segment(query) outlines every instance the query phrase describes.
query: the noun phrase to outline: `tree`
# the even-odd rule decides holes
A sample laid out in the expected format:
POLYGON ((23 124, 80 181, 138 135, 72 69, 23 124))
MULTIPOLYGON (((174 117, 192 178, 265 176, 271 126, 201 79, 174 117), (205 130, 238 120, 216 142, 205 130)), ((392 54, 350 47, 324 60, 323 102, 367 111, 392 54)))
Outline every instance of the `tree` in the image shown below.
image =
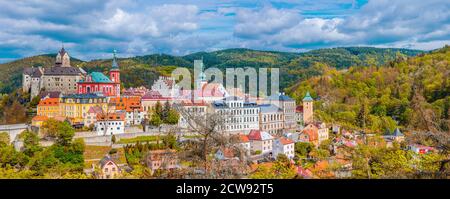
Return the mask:
POLYGON ((357 119, 358 126, 362 128, 364 131, 366 128, 366 122, 368 117, 369 111, 368 105, 367 104, 367 100, 365 99, 364 98, 361 102, 361 106, 356 119, 357 119))
POLYGON ((164 123, 172 125, 174 125, 178 123, 180 117, 177 111, 172 109, 168 111, 167 116, 164 121, 164 123))
POLYGON ((157 127, 160 127, 163 123, 163 122, 159 115, 155 113, 154 112, 151 116, 150 122, 149 120, 150 125, 157 127))
POLYGON ((8 133, 6 132, 1 132, 0 135, 0 147, 2 146, 9 145, 10 143, 10 137, 8 133))
POLYGON ((52 118, 47 119, 49 120, 44 121, 41 128, 41 132, 45 138, 55 139, 58 135, 59 127, 61 122, 52 118))
POLYGON ((67 122, 60 122, 58 126, 56 143, 60 145, 65 146, 70 145, 73 137, 74 137, 75 133, 75 131, 71 125, 67 122))
POLYGON ((22 150, 24 154, 30 157, 31 157, 37 152, 42 150, 42 149, 39 144, 39 137, 35 133, 28 131, 24 131, 18 136, 23 139, 23 148, 22 150))
POLYGON ((157 102, 154 109, 154 114, 158 115, 161 119, 161 117, 163 112, 161 103, 159 102, 161 101, 157 101, 157 102))
POLYGON ((296 143, 295 144, 295 152, 299 155, 303 157, 307 157, 311 151, 312 151, 314 147, 311 143, 305 142, 298 142, 296 143))
POLYGON ((112 135, 111 140, 111 141, 114 145, 116 142, 116 136, 114 135, 112 135))

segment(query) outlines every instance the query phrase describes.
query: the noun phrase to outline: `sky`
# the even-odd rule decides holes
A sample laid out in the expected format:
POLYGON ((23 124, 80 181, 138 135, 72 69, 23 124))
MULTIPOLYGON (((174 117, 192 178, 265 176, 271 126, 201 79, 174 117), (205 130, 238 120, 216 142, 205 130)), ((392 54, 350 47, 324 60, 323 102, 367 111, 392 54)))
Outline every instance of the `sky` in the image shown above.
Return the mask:
POLYGON ((390 47, 429 50, 439 48, 450 43, 450 1, 446 0, 229 0, 115 0, 108 1, 102 0, 24 0, 18 1, 0 0, 0 63, 38 54, 56 53, 63 45, 72 57, 86 60, 110 58, 115 48, 120 58, 158 53, 181 55, 202 51, 212 51, 230 48, 244 48, 293 52, 302 52, 314 49, 344 46, 359 46, 390 47))

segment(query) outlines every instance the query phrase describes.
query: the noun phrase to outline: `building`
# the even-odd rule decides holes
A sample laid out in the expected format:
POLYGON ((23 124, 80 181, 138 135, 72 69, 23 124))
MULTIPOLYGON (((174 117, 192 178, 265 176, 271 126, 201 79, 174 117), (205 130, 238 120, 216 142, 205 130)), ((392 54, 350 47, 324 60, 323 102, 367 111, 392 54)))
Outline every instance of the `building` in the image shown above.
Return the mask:
POLYGON ((283 154, 290 159, 293 159, 295 155, 295 145, 294 141, 284 137, 278 137, 280 138, 276 138, 274 142, 273 151, 274 157, 276 157, 280 154, 283 154))
POLYGON ((41 98, 38 105, 37 106, 37 115, 40 116, 53 117, 60 116, 60 98, 53 98, 49 95, 44 96, 46 97, 41 98))
POLYGON ((179 168, 178 164, 179 160, 176 151, 171 149, 172 150, 166 149, 168 150, 153 150, 148 152, 145 158, 145 162, 148 168, 153 172, 158 169, 171 170, 179 168))
POLYGON ((127 89, 124 89, 122 92, 122 96, 138 96, 143 97, 146 93, 150 91, 150 90, 143 86, 142 86, 135 88, 131 87, 127 89))
POLYGON ((72 125, 84 125, 84 120, 87 116, 88 112, 91 107, 100 106, 105 112, 107 109, 107 101, 106 97, 95 94, 89 93, 91 94, 75 94, 65 95, 61 97, 60 102, 60 115, 69 119, 72 123, 72 125))
POLYGON ((160 76, 159 79, 154 82, 151 88, 152 91, 156 91, 161 94, 162 97, 171 98, 178 96, 179 92, 179 87, 176 83, 174 78, 166 76, 160 76))
MULTIPOLYGON (((207 115, 208 105, 203 101, 196 102, 194 101, 182 101, 179 105, 181 106, 180 107, 184 109, 185 114, 190 115, 188 116, 192 118, 190 119, 195 119, 206 120, 207 115)), ((197 123, 193 123, 189 124, 189 122, 185 117, 184 119, 183 114, 180 114, 178 125, 181 128, 187 129, 193 127, 190 125, 197 125, 197 123)))
POLYGON ((116 111, 122 111, 126 113, 126 124, 127 126, 136 125, 140 125, 143 121, 145 117, 145 114, 141 105, 141 97, 139 96, 121 96, 123 97, 118 97, 110 98, 109 105, 110 109, 116 111))
POLYGON ((77 83, 85 78, 86 72, 82 68, 76 67, 72 67, 70 64, 70 58, 68 54, 63 47, 57 54, 56 59, 54 66, 50 67, 37 67, 25 68, 22 77, 22 87, 24 92, 29 92, 31 97, 32 98, 38 95, 42 90, 49 91, 58 91, 64 94, 73 94, 77 92, 77 83))
POLYGON ((115 50, 114 52, 112 64, 112 67, 109 73, 109 77, 106 77, 103 73, 99 72, 93 72, 86 76, 84 80, 77 82, 77 88, 78 86, 77 93, 82 94, 97 93, 107 97, 115 96, 116 97, 120 97, 120 71, 117 64, 115 50))
POLYGON ((239 137, 239 142, 240 146, 244 149, 247 155, 250 155, 251 149, 251 143, 248 137, 248 136, 240 134, 239 137))
POLYGON ((400 128, 396 128, 392 134, 388 129, 385 135, 383 136, 385 140, 389 141, 387 142, 392 142, 394 141, 399 142, 403 142, 405 140, 405 136, 404 135, 399 129, 400 128))
POLYGON ((296 107, 296 103, 293 99, 288 96, 284 95, 284 93, 281 93, 277 95, 272 95, 268 97, 265 101, 266 104, 272 104, 276 106, 280 107, 283 113, 283 129, 288 130, 295 130, 297 126, 296 116, 295 111, 296 107))
POLYGON ((266 155, 272 155, 273 153, 273 140, 274 138, 268 133, 264 131, 256 130, 251 130, 249 134, 247 135, 249 140, 250 140, 251 146, 251 151, 255 153, 257 151, 261 152, 261 154, 266 155))
POLYGON ((303 125, 303 106, 297 106, 295 111, 296 115, 296 119, 297 123, 303 125))
POLYGON ((158 102, 163 106, 167 101, 171 104, 173 104, 173 98, 168 97, 164 97, 157 91, 149 91, 141 98, 141 102, 143 110, 147 116, 148 114, 148 112, 152 111, 158 102))
POLYGON ((114 113, 102 114, 97 114, 97 116, 94 129, 97 133, 97 135, 110 135, 121 134, 125 133, 125 114, 118 112, 114 113))
POLYGON ((103 114, 104 112, 102 108, 103 107, 97 106, 93 106, 92 108, 91 106, 87 113, 87 115, 84 119, 84 126, 89 127, 94 127, 95 123, 97 120, 97 115, 99 114, 103 114))
POLYGON ((436 150, 434 149, 436 148, 427 146, 416 144, 412 144, 408 146, 408 149, 418 154, 425 154, 430 153, 436 150))
POLYGON ((283 115, 283 110, 278 107, 278 106, 271 104, 262 104, 264 105, 259 105, 260 108, 259 123, 260 130, 265 131, 273 135, 280 134, 282 133, 284 125, 283 115))
POLYGON ((303 101, 303 124, 306 125, 313 122, 314 121, 313 116, 313 99, 310 95, 309 91, 308 91, 302 101, 303 101))
POLYGON ((301 142, 307 142, 311 143, 316 146, 317 146, 319 142, 318 141, 318 129, 316 128, 311 128, 307 129, 303 129, 299 135, 299 137, 298 141, 301 142))
POLYGON ((218 101, 214 101, 212 105, 213 111, 217 113, 223 117, 224 123, 220 128, 224 131, 230 133, 240 133, 242 132, 247 133, 253 129, 259 129, 259 107, 256 103, 252 102, 247 102, 240 98, 235 96, 231 96, 218 101))
POLYGON ((317 137, 317 144, 319 144, 328 139, 329 137, 329 129, 327 128, 325 123, 321 122, 318 122, 314 123, 310 123, 304 127, 303 131, 308 130, 312 130, 313 133, 316 134, 314 137, 317 137))
POLYGON ((111 179, 118 178, 120 174, 120 169, 116 163, 114 162, 110 156, 105 156, 105 157, 101 159, 99 163, 100 169, 99 178, 102 179, 111 179))

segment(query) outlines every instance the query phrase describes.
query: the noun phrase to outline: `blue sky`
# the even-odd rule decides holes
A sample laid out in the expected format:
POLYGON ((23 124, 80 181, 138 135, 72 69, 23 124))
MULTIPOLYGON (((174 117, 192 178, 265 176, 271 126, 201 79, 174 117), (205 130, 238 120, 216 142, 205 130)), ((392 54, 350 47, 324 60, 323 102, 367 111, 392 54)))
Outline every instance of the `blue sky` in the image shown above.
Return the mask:
POLYGON ((229 48, 248 48, 262 50, 273 50, 295 52, 301 52, 313 49, 346 46, 396 47, 428 50, 438 48, 450 43, 450 1, 446 0, 267 0, 260 1, 254 0, 113 0, 109 1, 99 0, 50 0, 46 1, 26 0, 18 1, 0 0, 0 63, 28 56, 47 53, 55 53, 63 44, 72 56, 86 60, 109 58, 113 49, 117 50, 120 57, 161 53, 180 55, 201 51, 211 51, 229 48))

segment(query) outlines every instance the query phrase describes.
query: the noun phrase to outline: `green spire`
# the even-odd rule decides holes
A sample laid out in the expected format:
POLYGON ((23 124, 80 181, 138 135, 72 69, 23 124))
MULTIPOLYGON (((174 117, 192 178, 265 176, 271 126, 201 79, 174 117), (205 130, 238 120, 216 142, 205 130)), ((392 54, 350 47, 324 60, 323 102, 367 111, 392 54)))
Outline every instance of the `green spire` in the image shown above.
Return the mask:
POLYGON ((303 97, 303 101, 313 101, 313 99, 310 94, 308 90, 304 98, 303 97))
POLYGON ((116 52, 118 51, 114 50, 113 51, 113 58, 112 65, 112 69, 118 69, 118 65, 116 59, 116 52))

